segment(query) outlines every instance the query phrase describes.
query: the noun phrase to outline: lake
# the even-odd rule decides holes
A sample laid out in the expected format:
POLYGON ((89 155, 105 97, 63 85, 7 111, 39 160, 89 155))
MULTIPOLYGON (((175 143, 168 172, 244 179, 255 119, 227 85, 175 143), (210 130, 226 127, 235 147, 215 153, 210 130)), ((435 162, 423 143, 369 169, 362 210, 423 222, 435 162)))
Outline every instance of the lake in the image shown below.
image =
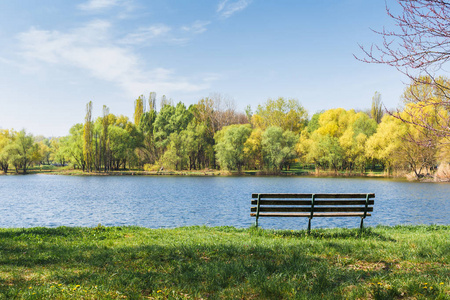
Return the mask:
MULTIPOLYGON (((450 183, 423 183, 400 181, 391 179, 357 178, 268 177, 247 176, 243 177, 199 177, 157 176, 72 176, 50 175, 28 175, 26 176, 0 176, 0 227, 20 227, 95 226, 100 223, 105 226, 135 225, 151 228, 169 228, 194 225, 248 227, 254 223, 254 218, 250 217, 250 199, 252 193, 286 192, 293 193, 365 193, 372 192, 376 195, 373 215, 365 220, 365 226, 409 224, 450 224, 450 183)), ((260 226, 264 228, 289 229, 307 229, 308 218, 260 218, 260 226)), ((312 228, 327 227, 359 227, 359 218, 316 218, 312 220, 312 228)))

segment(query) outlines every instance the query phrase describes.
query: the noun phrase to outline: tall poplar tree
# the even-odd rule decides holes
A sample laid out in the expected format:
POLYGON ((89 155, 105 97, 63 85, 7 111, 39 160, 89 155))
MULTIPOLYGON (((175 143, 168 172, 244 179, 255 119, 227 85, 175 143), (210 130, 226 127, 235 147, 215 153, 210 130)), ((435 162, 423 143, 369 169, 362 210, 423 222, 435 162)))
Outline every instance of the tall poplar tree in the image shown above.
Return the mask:
POLYGON ((149 111, 156 111, 156 92, 150 92, 148 100, 149 106, 149 111))
POLYGON ((374 119, 377 123, 378 124, 380 123, 383 116, 381 99, 381 95, 379 92, 375 92, 375 93, 372 99, 371 114, 372 119, 374 119))
POLYGON ((83 137, 84 144, 83 145, 83 152, 84 158, 86 165, 86 171, 91 173, 92 169, 92 140, 93 134, 92 113, 92 101, 90 101, 86 106, 86 112, 84 128, 83 137))
POLYGON ((135 127, 139 127, 139 123, 142 116, 144 112, 144 96, 142 95, 135 100, 134 122, 134 124, 137 126, 135 127))
POLYGON ((103 156, 104 170, 105 172, 109 171, 110 167, 110 142, 108 129, 109 125, 109 108, 105 105, 104 104, 103 108, 102 131, 102 142, 103 156))

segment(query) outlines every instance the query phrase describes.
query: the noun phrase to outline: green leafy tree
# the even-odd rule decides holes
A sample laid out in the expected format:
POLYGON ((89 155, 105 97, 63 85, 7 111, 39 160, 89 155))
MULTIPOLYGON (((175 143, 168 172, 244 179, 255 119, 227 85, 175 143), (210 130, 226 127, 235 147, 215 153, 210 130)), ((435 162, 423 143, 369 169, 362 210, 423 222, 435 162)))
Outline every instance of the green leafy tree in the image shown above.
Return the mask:
POLYGON ((187 137, 186 130, 179 133, 175 132, 171 134, 169 140, 170 140, 169 145, 167 150, 164 154, 162 158, 161 164, 167 168, 172 169, 179 170, 183 170, 185 165, 187 165, 188 161, 186 142, 187 137))
POLYGON ((192 118, 192 113, 186 109, 185 105, 181 102, 179 102, 176 107, 168 104, 164 105, 161 110, 156 117, 155 121, 153 125, 153 130, 155 142, 155 145, 158 150, 160 156, 164 153, 170 141, 169 137, 173 132, 179 133, 186 128, 192 118))
POLYGON ((187 154, 189 161, 189 169, 199 169, 207 167, 207 154, 211 146, 208 142, 208 138, 207 134, 208 130, 204 123, 191 122, 185 131, 186 139, 186 143, 185 145, 187 154))
POLYGON ((317 129, 302 132, 301 141, 304 145, 296 145, 299 152, 304 159, 305 162, 311 162, 315 164, 317 170, 329 168, 333 168, 335 171, 343 165, 343 152, 339 143, 339 139, 347 128, 350 121, 347 114, 347 111, 341 108, 336 109, 330 109, 318 115, 318 124, 310 124, 317 129), (305 139, 306 135, 309 139, 307 142, 305 139))
POLYGON ((17 133, 13 130, 8 130, 10 129, 1 130, 0 128, 0 169, 6 174, 8 171, 10 163, 10 151, 9 153, 10 146, 14 141, 14 139, 17 133))
MULTIPOLYGON (((137 159, 135 149, 141 145, 143 140, 143 136, 136 126, 132 123, 129 120, 126 116, 121 115, 116 118, 114 126, 110 126, 109 131, 114 127, 118 127, 124 130, 127 134, 127 138, 122 134, 118 135, 121 137, 118 140, 123 139, 121 140, 125 143, 122 148, 126 151, 123 153, 119 150, 120 156, 120 160, 115 159, 115 169, 118 169, 121 165, 125 169, 128 162, 129 166, 137 164, 137 159)), ((113 148, 112 144, 116 143, 115 147, 117 147, 117 140, 113 142, 112 139, 119 137, 115 131, 116 136, 114 137, 111 133, 110 138, 111 147, 110 145, 111 152, 113 152, 113 148)))
POLYGON ((175 132, 175 128, 173 122, 171 122, 171 118, 175 113, 175 107, 168 105, 164 105, 161 109, 157 116, 153 125, 153 132, 155 141, 155 145, 160 155, 164 152, 169 142, 169 137, 171 133, 175 132))
POLYGON ((50 159, 55 163, 61 166, 64 166, 69 159, 67 154, 64 148, 64 144, 66 144, 68 139, 68 135, 64 137, 56 138, 51 140, 51 146, 52 150, 51 157, 50 159))
POLYGON ((229 170, 236 170, 240 173, 245 162, 244 160, 245 156, 244 149, 244 145, 250 135, 252 130, 250 125, 248 124, 246 125, 232 125, 224 127, 223 129, 217 132, 215 136, 216 144, 215 146, 217 161, 222 168, 229 170))
POLYGON ((273 168, 273 170, 281 170, 285 166, 289 166, 292 161, 296 156, 296 152, 295 147, 298 140, 298 135, 290 130, 283 131, 283 129, 276 126, 272 126, 267 128, 262 135, 262 139, 261 143, 263 156, 265 163, 268 168, 273 168))
POLYGON ((10 154, 10 160, 15 167, 17 172, 20 167, 25 175, 26 174, 30 166, 35 162, 40 160, 39 149, 38 145, 34 141, 33 135, 25 133, 25 129, 16 134, 13 142, 9 145, 7 150, 10 154))
POLYGON ((83 124, 79 123, 71 127, 68 134, 67 139, 62 140, 62 152, 66 154, 70 161, 75 167, 79 167, 84 171, 86 167, 86 163, 84 159, 85 158, 84 153, 84 128, 83 124))
POLYGON ((325 135, 320 137, 318 147, 318 152, 322 155, 318 158, 320 159, 323 165, 325 164, 330 167, 336 172, 337 170, 342 168, 344 161, 344 151, 342 148, 338 138, 329 135, 325 135))
POLYGON ((113 169, 118 170, 122 165, 124 169, 128 158, 128 153, 131 142, 131 137, 128 131, 120 126, 114 125, 110 125, 108 130, 109 132, 110 147, 111 159, 111 164, 113 169))
POLYGON ((50 159, 52 152, 52 150, 50 146, 49 145, 49 141, 46 139, 37 143, 39 154, 40 158, 41 156, 41 161, 38 163, 43 164, 50 165, 50 159))
POLYGON ((339 142, 338 138, 327 134, 323 135, 315 131, 308 137, 307 132, 302 132, 297 148, 303 162, 315 164, 316 170, 325 169, 332 169, 336 171, 342 167, 344 152, 339 142))
POLYGON ((319 121, 320 115, 324 112, 318 112, 320 113, 315 113, 312 117, 310 121, 308 122, 307 129, 308 132, 311 133, 318 129, 320 126, 319 121))
POLYGON ((215 169, 216 165, 214 148, 215 142, 214 135, 219 129, 219 125, 215 116, 216 115, 215 106, 213 99, 209 98, 204 98, 200 100, 199 99, 198 103, 190 107, 189 109, 194 116, 192 121, 197 125, 202 124, 206 130, 203 137, 206 142, 204 149, 204 154, 202 158, 202 163, 204 167, 211 167, 215 169))
POLYGON ((155 110, 151 109, 150 111, 144 112, 139 123, 139 130, 142 135, 142 142, 139 146, 137 150, 137 156, 141 165, 148 164, 153 164, 157 159, 157 151, 155 143, 154 135, 153 131, 154 127, 154 123, 156 119, 157 114, 155 110))

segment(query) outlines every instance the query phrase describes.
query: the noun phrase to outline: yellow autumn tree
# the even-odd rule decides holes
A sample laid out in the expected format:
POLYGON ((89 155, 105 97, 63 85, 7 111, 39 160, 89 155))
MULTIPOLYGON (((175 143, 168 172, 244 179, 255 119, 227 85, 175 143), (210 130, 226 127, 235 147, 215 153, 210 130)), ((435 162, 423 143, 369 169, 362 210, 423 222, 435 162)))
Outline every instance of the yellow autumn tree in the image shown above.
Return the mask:
POLYGON ((382 164, 389 174, 393 165, 395 165, 398 151, 402 145, 403 139, 407 133, 407 125, 397 118, 390 115, 385 115, 382 119, 380 124, 378 125, 376 133, 371 136, 367 141, 365 154, 367 158, 377 160, 382 164))
POLYGON ((397 114, 396 116, 406 123, 411 124, 422 130, 428 131, 428 135, 434 135, 440 143, 450 143, 450 116, 449 112, 450 102, 450 81, 447 77, 440 76, 436 78, 432 78, 429 76, 423 76, 415 78, 402 95, 402 99, 405 104, 415 104, 414 110, 404 110, 405 114, 397 114))
POLYGON ((262 130, 259 128, 255 128, 251 133, 247 140, 244 144, 244 154, 248 169, 262 169, 263 166, 262 147, 261 143, 262 139, 262 130))
POLYGON ((293 132, 298 133, 305 127, 307 116, 307 112, 297 99, 286 99, 281 97, 275 100, 269 98, 264 105, 258 105, 256 112, 252 117, 252 122, 253 126, 264 130, 271 126, 275 126, 280 127, 284 131, 288 130, 293 132))
POLYGON ((357 113, 353 110, 346 110, 342 108, 328 110, 320 114, 317 121, 313 125, 318 128, 311 133, 311 130, 303 131, 297 145, 297 151, 300 155, 303 162, 310 162, 315 163, 317 168, 331 168, 335 170, 357 170, 364 171, 367 159, 364 153, 365 144, 367 140, 375 131, 378 124, 366 114, 361 112, 357 113))
POLYGON ((425 105, 421 102, 412 102, 407 104, 405 108, 400 114, 400 118, 407 121, 420 120, 430 125, 424 127, 413 124, 413 122, 407 123, 407 133, 399 150, 399 161, 406 165, 409 171, 413 172, 416 178, 422 177, 431 173, 431 169, 438 164, 438 150, 445 147, 439 147, 440 143, 440 139, 434 134, 435 130, 440 127, 439 122, 440 116, 445 116, 449 113, 440 106, 425 105))

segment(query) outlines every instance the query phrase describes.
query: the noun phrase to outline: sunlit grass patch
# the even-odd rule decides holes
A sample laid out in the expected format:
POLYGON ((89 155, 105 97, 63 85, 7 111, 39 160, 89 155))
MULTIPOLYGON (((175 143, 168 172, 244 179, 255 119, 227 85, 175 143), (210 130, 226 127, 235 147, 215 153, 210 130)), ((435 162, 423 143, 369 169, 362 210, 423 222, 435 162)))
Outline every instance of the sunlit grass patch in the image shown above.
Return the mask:
POLYGON ((202 299, 238 298, 243 299, 331 299, 352 298, 392 299, 399 298, 446 299, 450 297, 449 253, 450 245, 449 238, 450 226, 409 226, 368 228, 360 235, 358 229, 317 229, 308 234, 302 230, 264 230, 256 228, 242 229, 231 227, 188 227, 172 229, 150 229, 135 227, 105 227, 100 225, 93 228, 78 228, 62 227, 56 228, 0 229, 0 299, 202 299))

